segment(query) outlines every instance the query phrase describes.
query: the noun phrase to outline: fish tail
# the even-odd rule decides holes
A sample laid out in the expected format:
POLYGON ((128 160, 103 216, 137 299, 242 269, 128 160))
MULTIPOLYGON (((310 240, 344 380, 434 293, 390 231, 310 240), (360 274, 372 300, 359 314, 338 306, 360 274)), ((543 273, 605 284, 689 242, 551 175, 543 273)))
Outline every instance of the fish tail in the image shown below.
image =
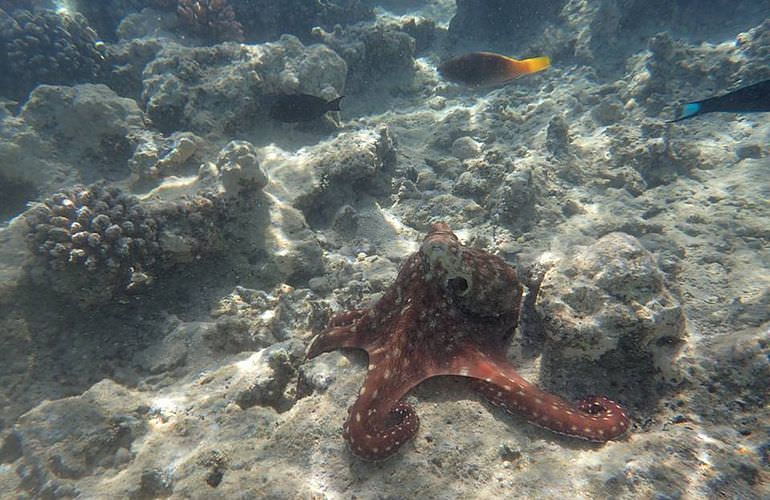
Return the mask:
POLYGON ((668 123, 672 123, 694 117, 702 112, 702 104, 699 100, 698 102, 694 102, 688 103, 683 106, 681 115, 674 119, 667 122, 668 123))
POLYGON ((341 99, 346 96, 340 96, 332 100, 327 103, 328 107, 327 111, 341 111, 340 107, 339 107, 341 99))
POLYGON ((530 74, 542 71, 550 67, 551 63, 550 58, 546 56, 539 57, 531 58, 520 60, 512 60, 515 71, 520 74, 530 74))

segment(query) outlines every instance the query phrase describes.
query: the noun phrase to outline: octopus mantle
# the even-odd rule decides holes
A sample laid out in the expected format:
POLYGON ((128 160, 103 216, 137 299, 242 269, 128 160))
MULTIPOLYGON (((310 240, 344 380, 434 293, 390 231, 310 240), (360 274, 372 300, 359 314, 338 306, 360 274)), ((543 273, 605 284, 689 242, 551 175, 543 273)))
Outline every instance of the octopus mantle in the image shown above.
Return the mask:
POLYGON ((515 270, 500 258, 480 250, 463 246, 446 223, 435 223, 425 238, 419 251, 407 258, 394 283, 382 298, 369 309, 354 310, 334 315, 328 328, 316 336, 308 349, 308 359, 339 348, 355 348, 365 350, 369 358, 368 374, 358 398, 349 411, 343 434, 354 454, 366 460, 381 460, 389 457, 416 434, 419 424, 414 408, 402 399, 411 389, 428 378, 445 374, 478 379, 477 389, 493 404, 523 415, 532 423, 558 433, 598 442, 608 441, 624 434, 629 428, 629 417, 620 405, 604 397, 591 395, 574 405, 555 395, 544 392, 518 375, 506 357, 506 345, 517 324, 522 296, 522 288, 515 270))

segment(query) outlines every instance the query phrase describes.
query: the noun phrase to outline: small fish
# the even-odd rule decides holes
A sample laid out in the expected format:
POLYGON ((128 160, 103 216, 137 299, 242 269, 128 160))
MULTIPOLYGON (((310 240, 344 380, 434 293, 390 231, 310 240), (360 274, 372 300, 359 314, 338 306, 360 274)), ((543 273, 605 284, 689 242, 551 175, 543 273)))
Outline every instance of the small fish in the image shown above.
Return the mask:
POLYGON ((535 73, 550 68, 550 58, 545 56, 519 60, 498 54, 487 52, 472 52, 445 61, 438 68, 439 73, 447 80, 472 86, 492 86, 506 83, 523 75, 535 73))
POLYGON ((322 98, 307 94, 288 94, 275 96, 269 111, 269 117, 280 122, 292 123, 310 121, 320 117, 330 111, 340 111, 339 102, 345 96, 341 96, 329 101, 322 98))
POLYGON ((667 122, 671 123, 694 117, 701 114, 713 112, 770 112, 770 80, 766 80, 761 82, 745 87, 723 95, 685 104, 683 107, 681 115, 673 120, 667 122))

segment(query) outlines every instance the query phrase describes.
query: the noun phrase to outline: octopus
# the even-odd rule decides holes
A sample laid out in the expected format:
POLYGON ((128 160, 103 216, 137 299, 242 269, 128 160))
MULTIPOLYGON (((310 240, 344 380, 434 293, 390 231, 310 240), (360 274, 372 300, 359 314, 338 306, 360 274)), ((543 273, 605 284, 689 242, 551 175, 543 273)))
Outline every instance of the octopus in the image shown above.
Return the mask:
POLYGON ((621 405, 603 396, 588 396, 574 405, 558 396, 544 391, 520 376, 506 356, 506 347, 518 323, 523 291, 515 269, 498 256, 462 244, 446 223, 435 223, 417 251, 405 260, 395 281, 379 300, 369 308, 346 311, 332 316, 328 328, 316 335, 308 347, 307 358, 311 359, 323 353, 339 349, 362 349, 368 354, 368 372, 364 383, 343 427, 343 436, 356 456, 369 461, 385 460, 416 435, 419 427, 419 419, 413 406, 403 400, 410 390, 428 378, 439 376, 457 376, 475 379, 474 387, 492 404, 523 416, 531 423, 560 434, 602 443, 621 437, 629 428, 629 417, 621 405))

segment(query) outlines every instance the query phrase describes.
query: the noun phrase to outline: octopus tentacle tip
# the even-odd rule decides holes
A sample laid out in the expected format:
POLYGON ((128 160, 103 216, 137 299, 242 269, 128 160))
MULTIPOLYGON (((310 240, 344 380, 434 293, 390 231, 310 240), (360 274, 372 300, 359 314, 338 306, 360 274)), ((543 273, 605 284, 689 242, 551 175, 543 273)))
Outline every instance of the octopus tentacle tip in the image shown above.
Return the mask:
POLYGON ((381 461, 393 456, 404 443, 411 440, 419 430, 419 419, 414 408, 403 400, 409 390, 426 379, 437 375, 455 375, 479 379, 476 387, 492 404, 523 415, 532 423, 557 433, 591 441, 604 442, 617 438, 628 432, 631 423, 623 406, 603 396, 588 396, 574 405, 531 384, 518 375, 504 355, 506 344, 517 325, 523 290, 515 270, 502 259, 481 250, 464 246, 445 222, 433 223, 419 250, 405 260, 395 281, 382 297, 368 309, 358 309, 333 315, 328 328, 313 338, 306 352, 308 358, 339 348, 358 348, 370 355, 367 379, 349 413, 343 433, 352 453, 366 461, 381 461))

